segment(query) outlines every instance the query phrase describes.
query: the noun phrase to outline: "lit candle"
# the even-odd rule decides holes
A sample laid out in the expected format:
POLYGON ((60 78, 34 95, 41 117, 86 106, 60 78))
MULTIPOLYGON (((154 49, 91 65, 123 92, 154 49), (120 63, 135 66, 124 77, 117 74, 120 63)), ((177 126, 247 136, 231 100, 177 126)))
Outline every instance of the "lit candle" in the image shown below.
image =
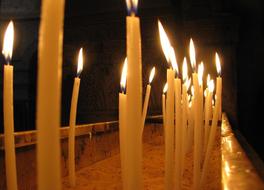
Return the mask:
POLYGON ((213 115, 212 126, 211 126, 209 138, 207 148, 204 162, 201 179, 200 184, 201 188, 203 186, 204 182, 206 176, 208 171, 208 167, 209 161, 214 144, 215 140, 215 136, 217 128, 218 119, 220 110, 221 99, 222 91, 222 79, 220 75, 221 75, 221 69, 220 60, 218 55, 217 52, 215 56, 216 62, 216 66, 218 74, 218 76, 216 82, 216 92, 217 98, 215 101, 215 106, 213 115))
MULTIPOLYGON (((175 73, 173 69, 169 68, 168 70, 167 68, 167 78, 168 88, 167 92, 166 109, 166 116, 165 135, 165 188, 166 190, 173 189, 173 184, 174 158, 174 77, 175 73)), ((171 61, 170 58, 171 45, 164 29, 159 20, 158 23, 160 39, 160 40, 163 52, 168 63, 171 61)))
POLYGON ((77 107, 79 91, 80 83, 80 79, 79 77, 82 71, 83 67, 83 50, 82 47, 79 51, 78 62, 77 72, 77 76, 76 78, 75 76, 73 89, 72 93, 71 106, 70 112, 69 131, 69 140, 68 144, 69 152, 69 180, 71 187, 74 187, 75 185, 76 180, 75 177, 75 133, 76 117, 77 107))
POLYGON ((201 145, 200 154, 199 152, 201 159, 200 157, 200 161, 202 161, 203 151, 203 143, 204 127, 204 120, 203 97, 203 77, 204 67, 203 62, 201 62, 198 67, 198 78, 199 86, 199 90, 198 111, 199 115, 198 120, 200 123, 200 134, 199 136, 201 145))
POLYGON ((193 189, 198 189, 200 177, 200 172, 201 154, 201 124, 199 116, 200 116, 199 109, 200 89, 199 85, 198 76, 196 72, 196 62, 194 45, 192 39, 190 41, 190 59, 193 70, 194 71, 192 75, 193 80, 194 92, 194 100, 192 105, 194 110, 194 157, 193 177, 193 189))
POLYGON ((165 95, 167 91, 168 87, 168 86, 167 82, 164 86, 163 90, 162 99, 162 107, 163 121, 163 125, 165 129, 166 121, 166 99, 165 95))
POLYGON ((145 97, 143 108, 142 115, 142 120, 141 124, 142 128, 142 132, 141 133, 143 134, 144 127, 147 111, 148 105, 151 89, 151 85, 150 85, 154 77, 155 73, 155 67, 153 67, 150 73, 149 80, 149 84, 147 85, 145 97))
POLYGON ((128 180, 127 177, 128 176, 127 169, 127 163, 128 165, 127 158, 127 154, 126 149, 127 151, 126 140, 126 135, 129 135, 126 131, 127 126, 126 121, 126 107, 127 97, 125 93, 126 82, 127 76, 127 59, 125 59, 122 71, 120 86, 121 88, 121 93, 119 93, 119 137, 121 164, 122 179, 123 185, 123 189, 127 189, 128 180))
POLYGON ((37 109, 36 116, 37 138, 37 178, 38 190, 56 189, 57 190, 61 189, 61 163, 60 140, 60 122, 61 88, 62 65, 63 35, 64 11, 64 0, 43 0, 41 7, 41 16, 39 36, 38 59, 38 71, 37 94, 37 109))
POLYGON ((188 118, 187 120, 188 110, 188 96, 187 91, 190 84, 190 80, 188 80, 188 70, 186 57, 184 57, 182 69, 182 76, 183 80, 182 89, 182 136, 182 141, 181 146, 182 151, 181 158, 181 175, 183 174, 184 162, 186 150, 187 142, 187 126, 188 118))
POLYGON ((138 0, 126 0, 127 4, 128 10, 132 15, 126 17, 126 23, 127 57, 128 64, 127 87, 127 132, 129 135, 127 136, 128 146, 127 144, 129 162, 128 165, 129 166, 128 171, 128 190, 143 189, 142 174, 142 142, 141 133, 142 129, 141 125, 142 117, 142 65, 141 44, 140 21, 139 17, 135 16, 137 8, 138 0))
POLYGON ((12 58, 13 45, 14 37, 14 26, 11 20, 6 30, 3 44, 3 48, 2 52, 7 62, 7 65, 4 65, 4 71, 3 94, 3 99, 4 129, 4 134, 5 156, 6 179, 7 188, 9 190, 17 190, 17 183, 16 160, 15 148, 14 137, 14 122, 13 99, 13 67, 10 63, 12 58))
POLYGON ((212 96, 214 89, 214 81, 212 80, 210 80, 210 75, 208 75, 207 80, 206 96, 205 99, 205 124, 204 143, 204 153, 206 152, 208 140, 209 130, 210 112, 212 109, 212 96))

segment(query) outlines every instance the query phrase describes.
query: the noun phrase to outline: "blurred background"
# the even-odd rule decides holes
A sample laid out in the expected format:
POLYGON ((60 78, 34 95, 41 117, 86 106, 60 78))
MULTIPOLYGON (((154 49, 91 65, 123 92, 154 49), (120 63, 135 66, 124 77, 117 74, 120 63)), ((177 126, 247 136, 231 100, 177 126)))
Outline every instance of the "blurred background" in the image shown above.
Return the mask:
MULTIPOLYGON (((220 54, 222 63, 223 91, 223 111, 227 113, 229 119, 234 129, 241 131, 260 156, 264 159, 262 132, 263 125, 262 120, 264 92, 264 82, 262 72, 264 50, 263 45, 264 25, 263 0, 139 0, 138 14, 141 20, 143 66, 142 64, 143 80, 143 94, 145 90, 151 68, 155 65, 157 73, 152 84, 152 89, 148 114, 153 115, 161 114, 161 96, 163 87, 166 81, 166 70, 168 66, 164 57, 160 44, 157 25, 157 20, 160 19, 175 49, 178 63, 181 68, 183 58, 188 55, 188 49, 190 37, 194 39, 197 55, 197 62, 203 61, 205 65, 205 80, 208 72, 216 78, 216 72, 214 58, 215 50, 220 54)), ((102 121, 117 120, 118 112, 118 97, 121 68, 126 55, 125 26, 125 18, 127 14, 125 0, 100 0, 92 1, 76 0, 72 1, 66 0, 65 11, 63 64, 61 122, 62 126, 68 125, 73 80, 76 75, 77 65, 77 56, 79 48, 83 47, 85 56, 84 69, 80 77, 81 81, 77 118, 77 123, 81 124, 102 121)), ((0 0, 0 46, 2 50, 2 42, 5 29, 10 19, 14 20, 15 28, 15 40, 12 63, 14 67, 14 97, 15 131, 35 130, 36 91, 37 71, 38 33, 40 18, 40 0, 0 0)), ((0 132, 3 132, 2 94, 3 84, 3 65, 5 61, 1 54, 0 59, 0 132)))

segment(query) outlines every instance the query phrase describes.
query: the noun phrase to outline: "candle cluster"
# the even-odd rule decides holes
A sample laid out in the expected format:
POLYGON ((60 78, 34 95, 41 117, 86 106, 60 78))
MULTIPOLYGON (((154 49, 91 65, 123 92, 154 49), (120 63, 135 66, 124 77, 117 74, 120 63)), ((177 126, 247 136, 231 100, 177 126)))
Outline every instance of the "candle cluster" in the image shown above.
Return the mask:
POLYGON ((221 102, 222 80, 220 76, 221 72, 220 58, 216 52, 215 59, 218 76, 216 80, 216 87, 215 104, 213 104, 214 80, 211 79, 209 73, 207 79, 207 86, 204 92, 203 85, 204 65, 202 61, 196 68, 195 50, 193 41, 191 38, 189 50, 191 66, 193 70, 192 77, 192 82, 191 93, 189 93, 191 82, 191 78, 189 78, 188 73, 187 59, 184 57, 182 68, 182 78, 180 78, 174 50, 170 43, 162 24, 158 22, 161 45, 165 57, 170 66, 167 70, 167 82, 164 88, 162 98, 162 104, 163 120, 165 131, 165 189, 181 189, 181 181, 183 177, 185 154, 193 150, 194 159, 193 168, 193 189, 200 189, 203 185, 208 168, 208 164, 214 143, 215 135, 217 127, 218 119, 221 119, 221 102), (212 125, 209 124, 212 119, 212 125))

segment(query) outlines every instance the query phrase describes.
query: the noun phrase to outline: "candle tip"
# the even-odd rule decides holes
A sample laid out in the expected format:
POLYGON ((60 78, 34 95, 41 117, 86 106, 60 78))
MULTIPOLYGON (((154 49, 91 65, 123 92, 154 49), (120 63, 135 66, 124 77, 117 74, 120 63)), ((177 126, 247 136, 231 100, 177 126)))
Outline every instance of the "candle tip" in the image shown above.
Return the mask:
POLYGON ((3 45, 2 53, 4 56, 8 64, 10 63, 12 56, 13 49, 14 35, 14 26, 13 21, 10 21, 7 27, 4 38, 3 45))

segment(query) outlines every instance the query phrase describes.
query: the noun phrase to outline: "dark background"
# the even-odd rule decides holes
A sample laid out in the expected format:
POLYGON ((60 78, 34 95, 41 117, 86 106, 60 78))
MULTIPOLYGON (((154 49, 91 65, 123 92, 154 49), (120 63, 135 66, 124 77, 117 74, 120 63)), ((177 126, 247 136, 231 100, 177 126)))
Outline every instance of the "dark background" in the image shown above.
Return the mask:
MULTIPOLYGON (((157 26, 158 17, 164 26, 176 51, 177 59, 181 66, 183 57, 188 55, 188 44, 191 36, 194 40, 197 52, 197 60, 205 63, 206 73, 210 72, 215 78, 214 52, 218 51, 222 59, 223 87, 223 111, 226 112, 234 129, 240 130, 259 155, 264 158, 262 137, 263 133, 262 111, 264 94, 263 74, 264 54, 263 41, 264 27, 263 10, 264 6, 262 0, 144 0, 139 0, 139 7, 138 14, 141 19, 143 62, 143 90, 146 85, 151 67, 156 66, 158 72, 153 82, 151 97, 149 108, 149 114, 161 114, 161 94, 165 79, 167 65, 160 47, 157 26)), ((122 63, 125 57, 126 48, 125 43, 125 21, 126 11, 125 0, 99 0, 95 1, 67 0, 65 9, 64 48, 62 89, 62 103, 61 120, 63 126, 68 125, 69 110, 73 79, 76 74, 77 53, 80 47, 84 47, 85 60, 84 69, 81 75, 81 83, 77 119, 77 123, 89 123, 99 121, 117 120, 117 112, 119 84, 122 63)), ((37 51, 40 4, 40 0, 0 0, 0 40, 1 48, 4 31, 10 19, 15 21, 15 40, 12 65, 14 65, 14 94, 15 130, 19 131, 35 129, 35 107, 37 64, 37 51)), ((1 91, 0 112, 0 131, 3 132, 2 111, 2 84, 4 59, 1 54, 0 81, 1 91)))

